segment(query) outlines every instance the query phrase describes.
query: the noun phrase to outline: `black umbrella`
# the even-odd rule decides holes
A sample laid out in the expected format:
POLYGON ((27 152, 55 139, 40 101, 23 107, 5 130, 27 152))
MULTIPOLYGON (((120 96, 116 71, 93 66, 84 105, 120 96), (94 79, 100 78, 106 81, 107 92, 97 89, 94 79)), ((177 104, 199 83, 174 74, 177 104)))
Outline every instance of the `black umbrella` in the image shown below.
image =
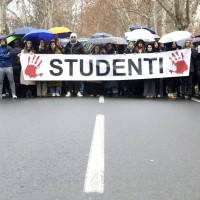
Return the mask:
POLYGON ((192 42, 192 43, 196 43, 200 42, 200 37, 195 38, 192 42))
POLYGON ((157 33, 153 30, 145 26, 132 26, 134 27, 130 27, 131 32, 132 31, 138 29, 145 29, 151 32, 152 34, 156 34, 157 33))

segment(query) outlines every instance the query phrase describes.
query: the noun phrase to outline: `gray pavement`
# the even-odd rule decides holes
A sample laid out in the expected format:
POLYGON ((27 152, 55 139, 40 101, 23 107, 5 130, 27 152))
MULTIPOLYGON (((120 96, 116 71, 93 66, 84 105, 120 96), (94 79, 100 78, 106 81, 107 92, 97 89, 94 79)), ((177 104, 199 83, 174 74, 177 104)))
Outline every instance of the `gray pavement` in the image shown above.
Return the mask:
POLYGON ((0 200, 94 200, 98 199, 109 200, 200 200, 200 133, 199 129, 200 121, 200 103, 192 101, 171 100, 161 99, 154 100, 115 98, 106 98, 104 104, 100 104, 97 98, 51 98, 19 99, 15 100, 9 99, 0 100, 0 129, 0 200), (105 116, 105 169, 104 194, 87 194, 83 192, 85 177, 95 121, 96 114, 101 114, 105 116))

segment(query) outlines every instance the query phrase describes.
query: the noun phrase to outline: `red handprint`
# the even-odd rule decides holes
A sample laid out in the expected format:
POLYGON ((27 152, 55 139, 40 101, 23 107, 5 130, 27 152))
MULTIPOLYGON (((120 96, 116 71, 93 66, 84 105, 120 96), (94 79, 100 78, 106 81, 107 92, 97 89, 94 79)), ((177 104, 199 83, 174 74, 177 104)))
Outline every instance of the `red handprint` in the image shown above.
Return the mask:
POLYGON ((36 75, 36 71, 40 66, 42 62, 42 60, 39 61, 40 57, 41 56, 37 56, 35 54, 32 58, 32 60, 30 55, 28 58, 28 64, 25 70, 25 74, 31 78, 36 78, 34 77, 41 76, 42 78, 43 73, 37 74, 36 75))
POLYGON ((184 56, 182 52, 181 51, 181 56, 178 52, 177 50, 174 55, 174 53, 172 53, 172 57, 168 58, 172 61, 172 64, 176 66, 176 71, 170 70, 168 71, 172 73, 174 72, 178 74, 176 75, 180 74, 184 74, 183 73, 188 70, 188 66, 185 61, 184 58, 184 56))

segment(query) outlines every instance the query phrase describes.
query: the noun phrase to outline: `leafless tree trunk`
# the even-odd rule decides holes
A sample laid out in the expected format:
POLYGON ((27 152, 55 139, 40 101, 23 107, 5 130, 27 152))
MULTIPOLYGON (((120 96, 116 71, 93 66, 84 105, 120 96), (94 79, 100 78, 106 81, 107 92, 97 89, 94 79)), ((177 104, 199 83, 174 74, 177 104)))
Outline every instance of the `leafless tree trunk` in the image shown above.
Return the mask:
POLYGON ((171 3, 167 0, 157 0, 159 3, 166 11, 173 20, 175 24, 175 28, 178 30, 185 30, 189 25, 190 24, 194 14, 195 14, 198 6, 200 2, 199 0, 173 0, 173 2, 171 3))
POLYGON ((4 35, 8 34, 8 29, 6 21, 6 9, 9 3, 13 1, 11 0, 1 0, 0 7, 0 35, 4 35))
POLYGON ((162 14, 163 13, 162 17, 161 26, 161 34, 164 35, 166 34, 166 12, 163 8, 162 10, 162 14))

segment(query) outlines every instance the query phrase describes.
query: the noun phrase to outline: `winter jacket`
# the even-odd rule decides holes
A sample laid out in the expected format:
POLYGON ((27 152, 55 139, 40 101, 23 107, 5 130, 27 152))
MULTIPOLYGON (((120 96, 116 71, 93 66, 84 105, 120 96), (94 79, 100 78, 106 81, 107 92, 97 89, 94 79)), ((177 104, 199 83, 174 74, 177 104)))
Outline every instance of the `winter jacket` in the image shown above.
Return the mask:
POLYGON ((197 53, 195 49, 191 49, 191 57, 190 68, 190 72, 194 72, 197 70, 195 70, 197 67, 197 53))
POLYGON ((0 46, 0 67, 12 67, 12 55, 10 53, 12 49, 11 47, 7 45, 2 45, 4 46, 0 46))
POLYGON ((124 51, 125 54, 131 54, 135 53, 134 49, 126 48, 124 51))
POLYGON ((70 43, 72 42, 68 42, 66 46, 65 45, 64 54, 85 54, 83 47, 81 43, 77 41, 77 43, 73 45, 70 43))

